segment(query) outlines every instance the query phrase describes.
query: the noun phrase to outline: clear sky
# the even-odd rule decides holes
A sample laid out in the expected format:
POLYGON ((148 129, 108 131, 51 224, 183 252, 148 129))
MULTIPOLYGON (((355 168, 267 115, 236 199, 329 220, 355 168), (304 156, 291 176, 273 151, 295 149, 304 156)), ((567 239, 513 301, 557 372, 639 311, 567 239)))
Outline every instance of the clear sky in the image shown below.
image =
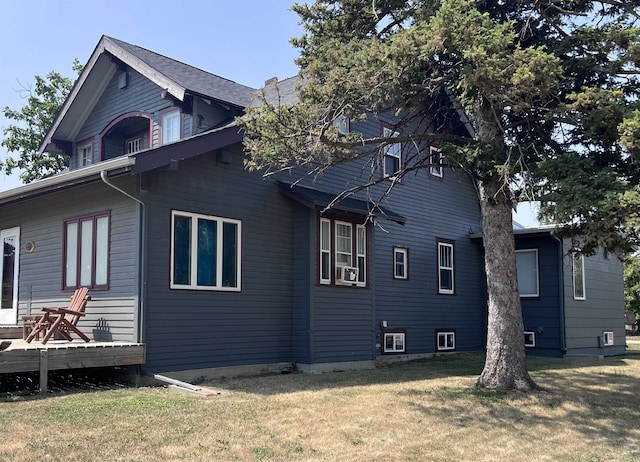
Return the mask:
MULTIPOLYGON (((294 62, 298 51, 290 45, 289 38, 303 34, 297 15, 289 9, 295 0, 192 0, 180 3, 165 0, 0 0, 0 108, 20 109, 26 102, 19 88, 32 84, 34 75, 44 75, 53 70, 73 77, 72 62, 77 57, 84 65, 103 34, 143 47, 245 85, 261 88, 266 80, 275 76, 282 79, 298 73, 294 62)), ((525 226, 536 226, 531 209, 525 205, 519 209, 516 220, 525 226)), ((20 182, 16 174, 9 177, 0 172, 0 191, 18 186, 20 182)), ((10 124, 0 113, 0 130, 10 124)), ((0 146, 0 159, 6 158, 6 150, 0 146)))

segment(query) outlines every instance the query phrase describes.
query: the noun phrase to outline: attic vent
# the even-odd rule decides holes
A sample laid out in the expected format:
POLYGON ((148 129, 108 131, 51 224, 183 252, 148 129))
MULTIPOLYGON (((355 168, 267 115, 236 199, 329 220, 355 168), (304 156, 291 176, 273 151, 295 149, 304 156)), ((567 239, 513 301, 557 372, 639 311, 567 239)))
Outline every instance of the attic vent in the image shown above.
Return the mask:
POLYGON ((119 89, 123 89, 127 87, 128 81, 128 72, 124 71, 119 74, 118 79, 118 87, 119 89))

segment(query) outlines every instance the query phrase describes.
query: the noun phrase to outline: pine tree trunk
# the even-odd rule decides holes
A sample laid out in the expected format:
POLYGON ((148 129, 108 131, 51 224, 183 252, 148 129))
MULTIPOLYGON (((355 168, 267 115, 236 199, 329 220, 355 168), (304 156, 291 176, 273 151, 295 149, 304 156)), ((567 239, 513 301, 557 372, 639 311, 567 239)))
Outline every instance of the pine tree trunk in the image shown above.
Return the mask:
POLYGON ((500 178, 493 177, 479 183, 480 200, 483 222, 483 238, 485 253, 485 266, 488 294, 488 324, 485 366, 475 385, 479 387, 503 390, 517 389, 522 390, 530 390, 538 388, 527 372, 521 306, 516 278, 515 247, 512 224, 512 211, 511 202, 503 192, 500 178))
MULTIPOLYGON (((530 390, 537 387, 527 372, 525 351, 522 313, 516 274, 515 246, 512 221, 512 201, 508 184, 499 172, 493 172, 478 182, 483 228, 483 237, 488 297, 488 319, 486 357, 484 368, 475 386, 503 390, 517 389, 530 390)), ((491 103, 483 97, 479 97, 476 105, 477 139, 496 153, 505 152, 504 135, 491 103)))

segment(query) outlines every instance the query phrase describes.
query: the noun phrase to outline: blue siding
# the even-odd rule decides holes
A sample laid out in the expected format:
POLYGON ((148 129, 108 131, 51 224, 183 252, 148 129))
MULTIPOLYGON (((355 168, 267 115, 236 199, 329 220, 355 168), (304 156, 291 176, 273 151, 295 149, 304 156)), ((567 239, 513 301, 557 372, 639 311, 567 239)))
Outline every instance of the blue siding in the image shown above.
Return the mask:
POLYGON ((531 331, 535 333, 535 347, 526 349, 531 354, 549 356, 562 354, 563 340, 564 333, 562 319, 563 315, 561 285, 562 275, 560 270, 561 266, 562 251, 559 241, 545 234, 545 235, 516 236, 516 249, 538 249, 539 297, 522 297, 521 301, 525 331, 531 331))

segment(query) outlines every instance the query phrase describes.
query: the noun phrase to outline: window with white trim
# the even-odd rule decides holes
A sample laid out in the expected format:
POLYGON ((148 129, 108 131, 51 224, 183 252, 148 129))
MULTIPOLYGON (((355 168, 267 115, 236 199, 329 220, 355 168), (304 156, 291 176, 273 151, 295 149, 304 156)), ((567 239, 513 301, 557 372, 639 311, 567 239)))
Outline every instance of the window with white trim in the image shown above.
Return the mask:
POLYGON ((539 292, 538 249, 523 249, 521 250, 516 250, 516 260, 518 285, 520 297, 524 298, 529 297, 539 297, 539 292))
POLYGON ((438 351, 455 350, 455 332, 451 331, 440 331, 436 333, 437 339, 436 345, 438 351))
POLYGON ((525 347, 535 347, 535 332, 531 331, 524 331, 524 343, 525 347))
POLYGON ((573 285, 574 299, 579 300, 586 300, 585 291, 585 285, 584 262, 584 256, 580 253, 574 253, 572 257, 573 269, 573 285))
POLYGON ((80 167, 90 166, 93 162, 92 143, 87 143, 82 145, 77 148, 78 162, 80 167))
POLYGON ((64 227, 63 288, 67 290, 82 287, 88 287, 92 289, 108 289, 109 257, 109 232, 110 212, 101 212, 96 214, 65 220, 64 227))
POLYGON ((437 243, 438 261, 438 293, 443 294, 455 294, 454 255, 454 245, 453 241, 444 240, 438 239, 437 243))
POLYGON ((394 273, 394 279, 408 279, 408 249, 403 247, 394 247, 393 251, 394 273))
POLYGON ((602 338, 602 342, 603 346, 613 346, 614 344, 614 336, 613 331, 603 331, 602 338))
POLYGON ((173 111, 164 113, 161 116, 162 145, 179 140, 181 137, 181 128, 180 113, 177 109, 173 111))
POLYGON ((350 122, 349 118, 343 115, 340 115, 334 119, 333 124, 337 129, 339 133, 344 134, 348 134, 350 130, 350 122))
MULTIPOLYGON (((400 171, 402 163, 402 147, 401 143, 392 143, 386 145, 382 148, 383 158, 383 177, 393 178, 400 171)), ((383 138, 395 138, 399 136, 399 132, 393 130, 387 127, 383 127, 383 138)))
POLYGON ((441 150, 430 145, 429 150, 429 173, 431 177, 443 178, 443 156, 441 150))
POLYGON ((330 218, 323 218, 319 219, 319 260, 318 264, 320 284, 329 284, 365 286, 367 279, 367 258, 366 225, 330 218), (353 281, 346 274, 353 276, 357 273, 353 281))
POLYGON ((171 271, 170 288, 177 289, 240 291, 241 285, 241 221, 232 219, 172 210, 171 235, 171 271))
POLYGON ((405 340, 405 336, 407 335, 403 332, 385 332, 383 335, 383 353, 403 353, 406 351, 405 340))

